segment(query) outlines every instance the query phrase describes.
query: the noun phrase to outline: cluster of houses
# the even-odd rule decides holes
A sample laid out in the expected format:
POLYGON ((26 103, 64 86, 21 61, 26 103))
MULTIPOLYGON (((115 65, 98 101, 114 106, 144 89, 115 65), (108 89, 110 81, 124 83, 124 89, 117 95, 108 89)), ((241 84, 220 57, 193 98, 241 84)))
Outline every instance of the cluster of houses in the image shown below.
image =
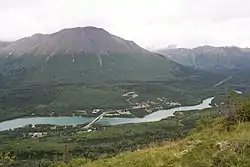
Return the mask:
POLYGON ((132 107, 132 109, 145 109, 150 107, 150 105, 146 102, 144 103, 136 103, 136 106, 132 107))
POLYGON ((104 115, 108 117, 122 116, 127 116, 132 115, 130 111, 126 110, 116 110, 116 112, 112 113, 108 113, 104 115))
POLYGON ((136 105, 131 108, 134 109, 145 109, 150 112, 150 110, 152 113, 152 109, 151 111, 150 109, 150 108, 155 110, 159 109, 159 110, 164 108, 160 105, 168 105, 170 107, 181 106, 181 104, 177 102, 169 101, 167 101, 167 99, 163 97, 164 98, 157 98, 157 102, 151 101, 144 102, 142 103, 136 103, 136 105))
MULTIPOLYGON (((181 106, 181 104, 177 102, 170 101, 166 98, 162 97, 163 98, 157 98, 157 101, 154 101, 150 100, 146 102, 139 103, 135 103, 135 106, 134 106, 130 109, 134 110, 138 109, 142 109, 149 113, 151 113, 154 111, 161 110, 164 108, 161 106, 166 105, 172 107, 181 106)), ((123 110, 117 110, 113 112, 107 112, 106 111, 105 116, 111 117, 128 116, 134 115, 127 109, 123 110)), ((89 113, 90 114, 100 114, 104 112, 104 110, 102 109, 93 109, 93 110, 88 112, 84 110, 76 110, 77 114, 76 115, 83 114, 85 115, 89 113)), ((46 132, 31 132, 27 134, 29 135, 28 136, 32 138, 40 138, 48 135, 48 133, 46 132)), ((128 93, 121 95, 124 97, 137 97, 138 95, 134 92, 128 92, 128 93)), ((52 130, 54 130, 58 127, 55 126, 53 126, 49 128, 52 130)), ((96 129, 87 129, 87 132, 91 132, 96 129)), ((51 111, 50 116, 54 116, 55 114, 56 113, 52 112, 51 111)), ((32 128, 35 128, 35 125, 33 125, 32 128)), ((74 113, 72 116, 76 116, 75 115, 74 113)), ((64 129, 66 128, 65 126, 64 129)))
POLYGON ((171 107, 177 106, 181 106, 181 104, 177 102, 167 102, 165 103, 171 107))
POLYGON ((169 107, 180 106, 182 105, 178 102, 168 101, 168 99, 164 97, 160 98, 157 98, 158 101, 165 104, 171 106, 169 107))

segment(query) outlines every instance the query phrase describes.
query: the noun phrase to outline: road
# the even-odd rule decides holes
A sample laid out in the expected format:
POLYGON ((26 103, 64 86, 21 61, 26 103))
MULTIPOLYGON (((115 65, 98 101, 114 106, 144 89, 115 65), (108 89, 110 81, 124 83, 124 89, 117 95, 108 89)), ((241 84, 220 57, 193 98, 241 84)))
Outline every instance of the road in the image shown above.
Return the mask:
POLYGON ((133 104, 130 100, 137 98, 139 96, 137 94, 133 94, 135 95, 131 95, 133 96, 126 100, 128 103, 132 105, 133 104))
POLYGON ((234 77, 229 77, 225 79, 214 85, 214 87, 217 87, 228 81, 234 77))

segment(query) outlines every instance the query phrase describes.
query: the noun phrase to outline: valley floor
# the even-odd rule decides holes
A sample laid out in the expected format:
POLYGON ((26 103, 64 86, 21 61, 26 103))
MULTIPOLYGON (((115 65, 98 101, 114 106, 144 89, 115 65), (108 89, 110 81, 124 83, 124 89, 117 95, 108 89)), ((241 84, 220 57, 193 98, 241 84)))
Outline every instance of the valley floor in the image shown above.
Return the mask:
POLYGON ((0 132, 0 150, 4 150, 6 152, 10 152, 16 156, 15 162, 15 166, 20 167, 26 167, 28 166, 37 167, 42 164, 50 164, 57 161, 65 160, 65 152, 71 160, 72 157, 77 158, 85 157, 91 161, 106 157, 112 157, 126 151, 134 151, 139 149, 151 147, 153 143, 161 143, 165 141, 170 141, 180 139, 186 136, 189 130, 196 126, 196 120, 197 120, 203 117, 215 117, 218 115, 217 111, 209 109, 208 110, 183 112, 176 112, 174 117, 172 117, 156 122, 133 124, 114 126, 102 126, 94 125, 94 131, 90 132, 84 132, 82 128, 84 125, 75 127, 71 126, 64 127, 64 126, 48 126, 43 125, 34 127, 30 126, 9 131, 0 132))
POLYGON ((72 127, 39 126, 34 129, 30 126, 23 128, 1 132, 0 135, 0 150, 4 150, 4 153, 9 152, 7 155, 16 156, 12 166, 19 167, 38 167, 42 166, 49 167, 124 167, 216 167, 250 167, 250 99, 243 95, 233 93, 228 95, 228 99, 221 108, 213 108, 200 111, 176 112, 174 116, 157 122, 111 126, 106 127, 95 125, 96 130, 91 132, 83 132, 82 126, 72 127))
POLYGON ((213 96, 224 91, 217 88, 202 86, 197 83, 197 85, 187 82, 184 86, 182 81, 172 81, 165 82, 141 82, 116 84, 112 84, 104 86, 79 84, 36 86, 18 86, 11 88, 0 89, 0 122, 12 119, 25 117, 67 116, 73 116, 96 117, 103 112, 112 111, 118 111, 105 116, 114 117, 143 117, 155 111, 162 109, 167 109, 182 105, 193 105, 201 102, 204 98, 213 96))

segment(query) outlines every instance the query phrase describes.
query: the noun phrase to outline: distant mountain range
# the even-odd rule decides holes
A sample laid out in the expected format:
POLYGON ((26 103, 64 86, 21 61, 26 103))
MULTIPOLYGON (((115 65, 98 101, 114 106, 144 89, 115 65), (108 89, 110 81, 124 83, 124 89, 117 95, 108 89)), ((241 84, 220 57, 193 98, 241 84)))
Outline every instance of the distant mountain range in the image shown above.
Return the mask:
POLYGON ((83 82, 90 83, 95 82, 126 81, 147 81, 164 80, 177 79, 197 74, 198 72, 188 67, 185 67, 159 54, 156 54, 142 48, 132 41, 128 41, 114 35, 102 29, 94 27, 79 27, 77 28, 65 29, 52 34, 37 34, 9 43, 4 43, 0 44, 0 80, 5 83, 13 82, 16 83, 32 83, 40 84, 44 83, 79 82, 83 82))
POLYGON ((230 47, 218 47, 206 46, 203 46, 192 49, 186 49, 182 48, 170 49, 168 48, 155 51, 162 54, 174 61, 185 66, 188 66, 197 69, 199 69, 211 71, 215 71, 215 72, 228 70, 232 71, 239 70, 241 71, 250 70, 250 49, 246 48, 230 47))

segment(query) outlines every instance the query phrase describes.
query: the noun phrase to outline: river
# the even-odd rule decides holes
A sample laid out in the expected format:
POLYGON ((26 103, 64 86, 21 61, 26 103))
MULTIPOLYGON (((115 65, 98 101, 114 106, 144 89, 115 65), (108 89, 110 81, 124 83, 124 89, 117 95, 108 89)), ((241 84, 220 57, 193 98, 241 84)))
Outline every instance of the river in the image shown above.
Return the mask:
MULTIPOLYGON (((200 104, 192 106, 185 106, 164 110, 160 110, 148 115, 143 118, 104 118, 98 121, 99 124, 106 125, 117 125, 121 124, 134 123, 151 122, 158 121, 162 119, 166 118, 170 116, 173 116, 174 112, 179 111, 183 111, 200 110, 212 107, 210 105, 214 97, 210 98, 206 99, 200 104)), ((8 130, 9 129, 13 129, 24 126, 30 124, 34 125, 38 124, 42 124, 63 125, 74 125, 87 123, 93 120, 95 118, 91 117, 31 117, 29 118, 20 118, 7 121, 0 123, 0 131, 8 130)))

